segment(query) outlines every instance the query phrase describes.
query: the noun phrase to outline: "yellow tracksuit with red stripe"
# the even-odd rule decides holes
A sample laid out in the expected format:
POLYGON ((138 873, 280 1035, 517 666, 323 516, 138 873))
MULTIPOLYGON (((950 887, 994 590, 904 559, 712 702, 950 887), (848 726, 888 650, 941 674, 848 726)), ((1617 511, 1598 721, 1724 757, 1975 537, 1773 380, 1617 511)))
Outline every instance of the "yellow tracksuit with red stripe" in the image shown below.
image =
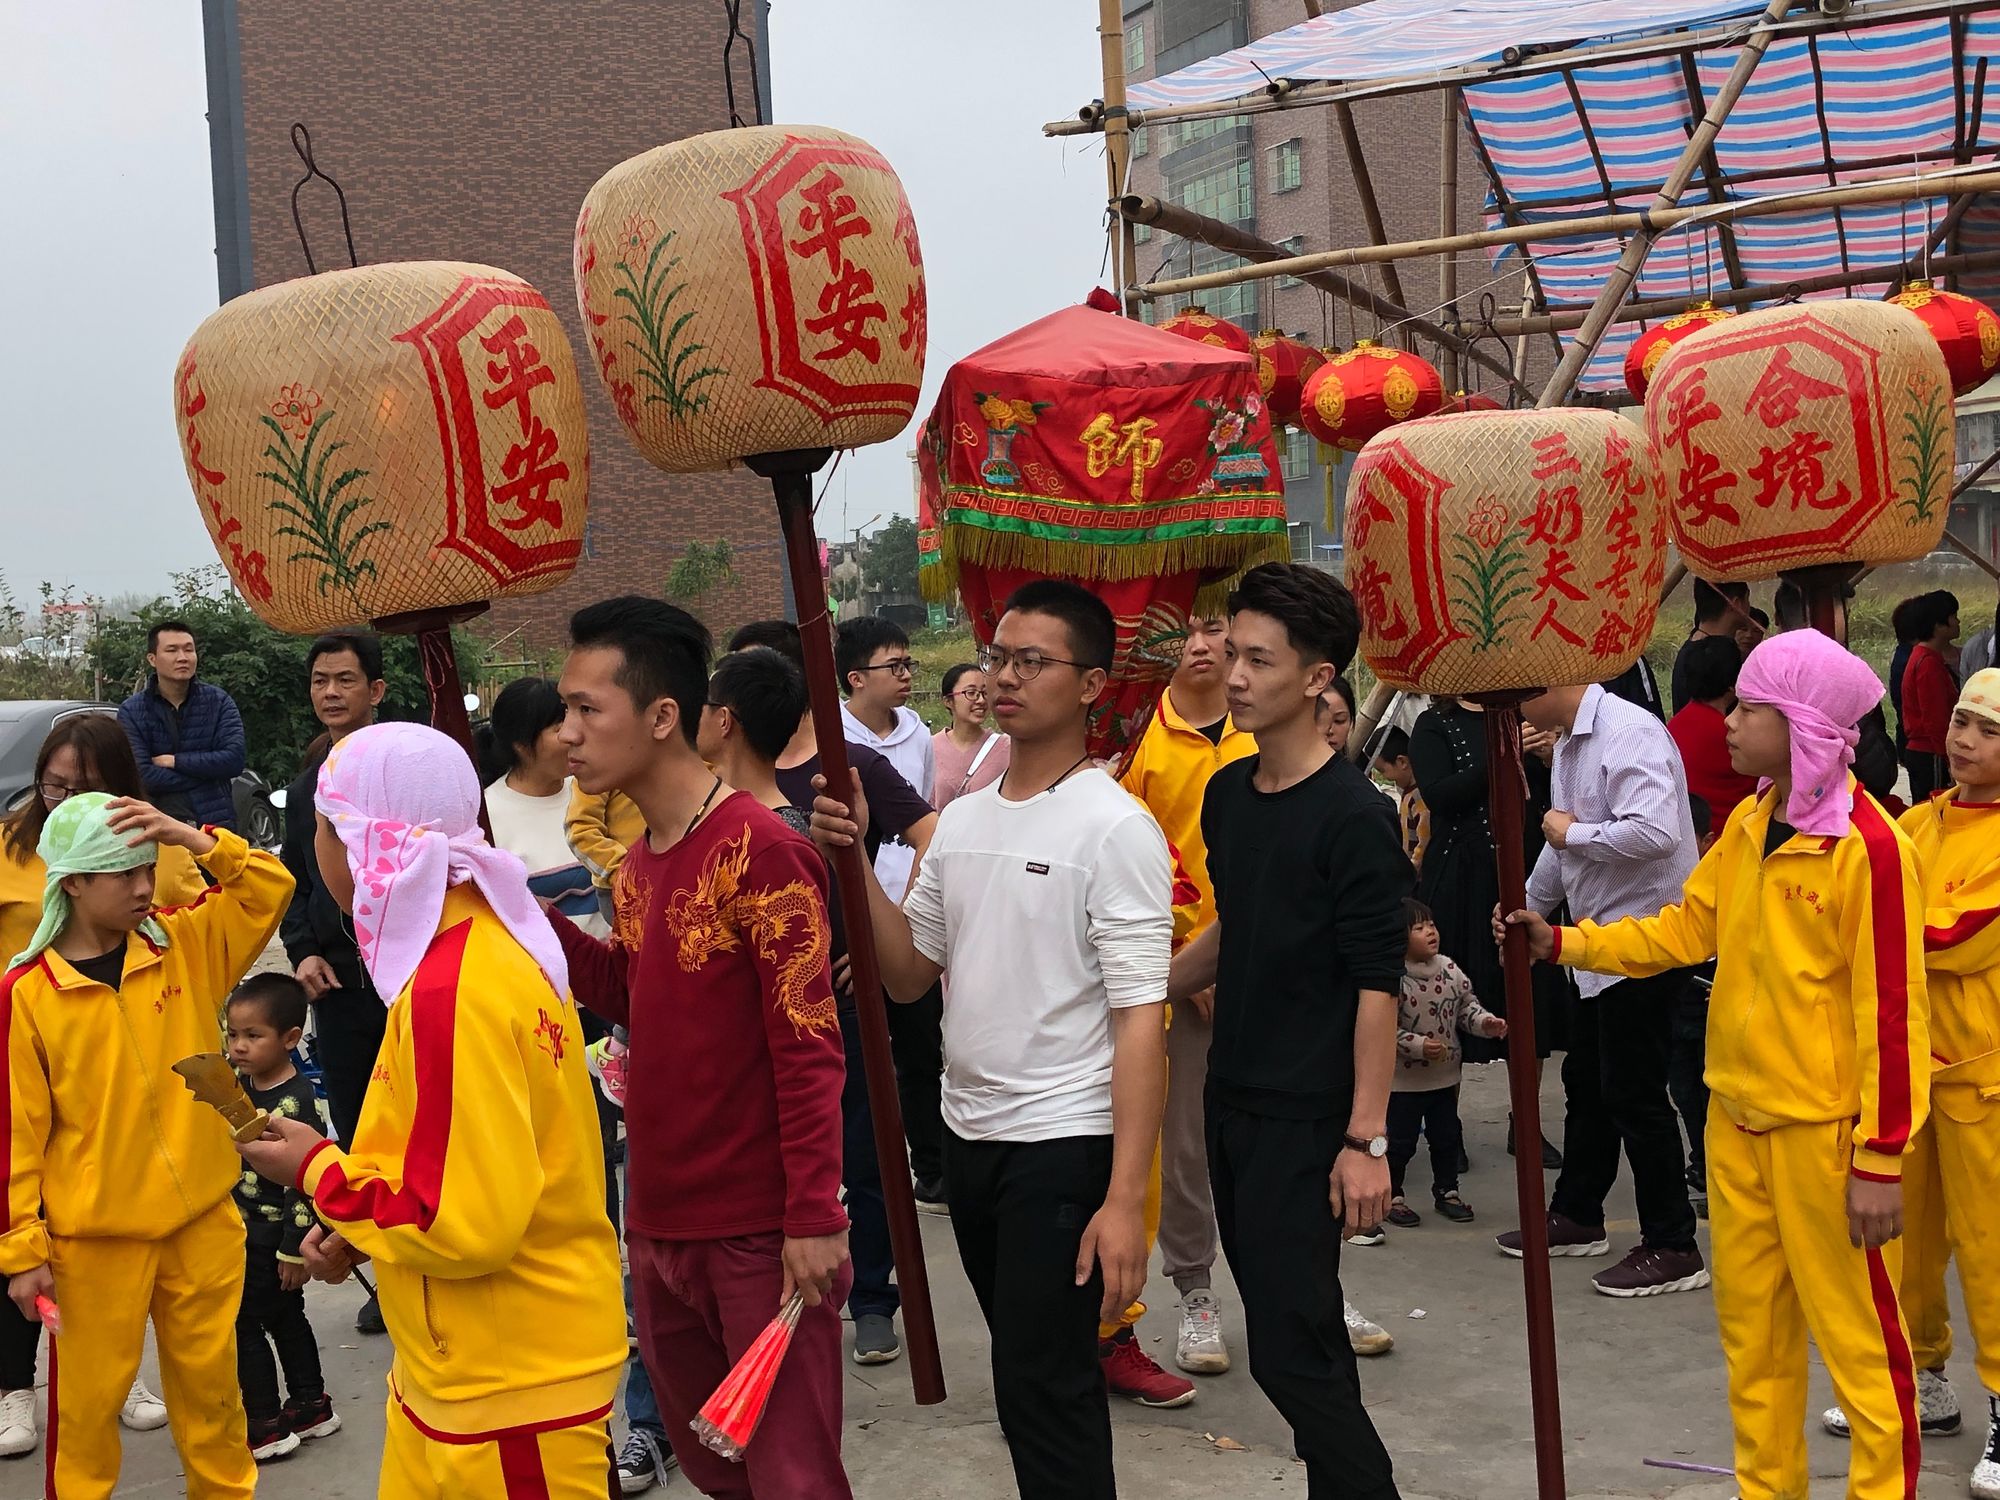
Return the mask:
POLYGON ((294 885, 282 863, 227 831, 215 830, 216 847, 203 861, 218 881, 190 905, 157 913, 170 941, 164 951, 131 934, 117 991, 85 978, 52 949, 0 979, 0 1010, 8 1042, 7 1095, 0 1117, 7 1223, 0 1240, 0 1275, 50 1265, 64 1324, 52 1343, 47 1452, 49 1494, 65 1500, 102 1500, 113 1493, 120 1468, 119 1409, 139 1368, 149 1314, 156 1330, 164 1395, 191 1497, 201 1500, 248 1498, 255 1485, 236 1370, 235 1325, 244 1278, 244 1227, 230 1195, 242 1167, 221 1116, 191 1095, 171 1065, 192 1054, 218 1051, 220 1005, 274 935, 294 885))
MULTIPOLYGON (((1256 741, 1225 716, 1219 741, 1213 742, 1179 712, 1168 689, 1121 776, 1121 784, 1148 807, 1166 835, 1175 857, 1173 943, 1176 950, 1215 922, 1216 913, 1201 824, 1201 810, 1207 781, 1221 766, 1256 753, 1256 741)), ((1168 1115, 1163 1139, 1176 1139, 1179 1156, 1192 1157, 1192 1141, 1206 1138, 1174 1129, 1176 1117, 1186 1112, 1199 1121, 1209 1027, 1189 1007, 1169 1017, 1168 1115), (1184 1028, 1180 1036, 1172 1034, 1176 1020, 1184 1028)), ((1177 1159, 1165 1168, 1179 1199, 1212 1218, 1204 1143, 1200 1161, 1177 1159)), ((1158 1237, 1163 1209, 1163 1151, 1156 1147, 1141 1212, 1149 1253, 1158 1237)), ((1134 1302, 1116 1323, 1099 1324, 1103 1340, 1135 1325, 1146 1309, 1144 1302, 1134 1302)))
POLYGON ((1853 784, 1852 830, 1842 838, 1794 835, 1765 855, 1776 793, 1742 803, 1687 882, 1682 902, 1656 916, 1560 930, 1558 959, 1576 967, 1640 977, 1718 959, 1707 1032, 1706 1081, 1713 1095, 1706 1133, 1717 1311, 1729 1372, 1738 1482, 1743 1500, 1802 1500, 1808 1491, 1805 1419, 1808 1330, 1820 1350, 1851 1426, 1849 1500, 1910 1500, 1915 1494, 1919 1452, 1913 1360, 1897 1297, 1901 1245, 1857 1251, 1849 1242, 1845 1203, 1850 1176, 1895 1182, 1927 1108, 1928 1057, 1922 904, 1915 853, 1880 805, 1853 784))
POLYGON ((1905 814, 1901 825, 1916 850, 1923 876, 1925 948, 1930 990, 1931 1126, 1949 1240, 1957 1255, 1968 1323, 1973 1331, 1980 1384, 1991 1394, 2000 1394, 2000 1263, 1993 1257, 2000 1217, 1994 1202, 1994 1184, 2000 1180, 2000 804, 1966 804, 1955 790, 1905 814))
POLYGON ((605 1207, 601 1139, 577 1016, 568 996, 558 994, 469 883, 448 891, 438 934, 412 978, 396 998, 351 1151, 323 1143, 305 1161, 300 1180, 322 1219, 374 1262, 381 1311, 395 1347, 379 1495, 400 1500, 551 1497, 601 1500, 607 1480, 606 1421, 627 1356, 618 1246, 605 1207))

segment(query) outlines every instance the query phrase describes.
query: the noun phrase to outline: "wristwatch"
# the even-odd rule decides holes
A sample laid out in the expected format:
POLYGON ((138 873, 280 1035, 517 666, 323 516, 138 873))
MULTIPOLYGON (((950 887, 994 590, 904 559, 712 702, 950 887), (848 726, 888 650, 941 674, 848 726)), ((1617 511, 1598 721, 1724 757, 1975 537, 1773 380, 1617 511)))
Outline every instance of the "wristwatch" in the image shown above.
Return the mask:
POLYGON ((1374 1158, 1386 1157, 1388 1147, 1386 1135, 1377 1135, 1367 1138, 1344 1134, 1343 1139, 1345 1147, 1350 1150, 1360 1152, 1374 1158))

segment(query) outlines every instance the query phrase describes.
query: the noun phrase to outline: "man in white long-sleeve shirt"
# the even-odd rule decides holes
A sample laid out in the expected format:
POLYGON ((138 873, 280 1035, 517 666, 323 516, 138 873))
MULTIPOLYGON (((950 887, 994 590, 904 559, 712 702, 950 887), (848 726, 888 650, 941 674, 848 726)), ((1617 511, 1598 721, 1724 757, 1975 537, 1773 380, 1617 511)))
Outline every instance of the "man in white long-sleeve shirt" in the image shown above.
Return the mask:
MULTIPOLYGON (((1621 1145, 1632 1167, 1642 1242, 1592 1282, 1605 1295, 1635 1297, 1704 1287, 1711 1280, 1698 1249, 1682 1159, 1680 1129, 1667 1093, 1674 1003, 1689 979, 1686 970, 1643 979, 1619 979, 1580 972, 1563 1073, 1567 1107, 1563 1165, 1549 1208, 1549 1243, 1553 1255, 1596 1256, 1609 1251, 1603 1205, 1617 1174, 1621 1145)), ((1552 768, 1552 809, 1543 821, 1546 844, 1528 881, 1528 904, 1546 915, 1567 901, 1574 918, 1608 923, 1630 915, 1651 915, 1678 902, 1698 853, 1682 760, 1658 718, 1594 685, 1554 689, 1522 705, 1532 726, 1559 735, 1552 768)), ((1513 1230, 1498 1237, 1503 1253, 1521 1255, 1521 1234, 1513 1230)))
MULTIPOLYGON (((870 875, 869 909, 886 989, 897 1002, 915 1001, 949 968, 953 981, 944 1006, 944 1180, 961 1261, 989 1325, 995 1401, 1023 1500, 1111 1500, 1115 1494, 1108 1398, 1098 1362, 1098 1325, 1136 1300, 1145 1283, 1147 1247, 1141 1211, 1161 1122, 1165 1085, 1164 1007, 1172 931, 1172 875, 1166 839, 1150 813, 1089 760, 1086 715, 1106 686, 1115 637, 1107 606, 1072 583, 1043 580, 1012 597, 980 664, 994 685, 994 711, 1013 743, 1011 766, 999 782, 946 806, 901 908, 870 875)), ((851 843, 859 829, 847 806, 822 796, 814 817, 815 836, 827 844, 851 843)))

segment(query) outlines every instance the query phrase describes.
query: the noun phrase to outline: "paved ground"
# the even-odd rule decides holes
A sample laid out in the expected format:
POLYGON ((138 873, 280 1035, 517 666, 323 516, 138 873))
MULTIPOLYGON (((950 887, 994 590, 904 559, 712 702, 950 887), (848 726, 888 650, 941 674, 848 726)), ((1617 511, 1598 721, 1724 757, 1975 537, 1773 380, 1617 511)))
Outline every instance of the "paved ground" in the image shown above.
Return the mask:
MULTIPOLYGON (((1499 1070, 1472 1069, 1464 1103, 1473 1168, 1464 1188, 1481 1219, 1461 1228, 1430 1219, 1379 1248, 1349 1251, 1345 1278, 1355 1301, 1396 1334, 1397 1351, 1362 1365, 1369 1405, 1395 1457, 1407 1500, 1491 1500, 1534 1495, 1519 1265, 1493 1252, 1490 1235, 1513 1224, 1511 1164, 1503 1152, 1505 1095, 1499 1070)), ((1707 1292, 1627 1303, 1593 1294, 1587 1277, 1606 1262, 1567 1260, 1554 1264, 1569 1493, 1573 1496, 1673 1496, 1677 1500, 1728 1500, 1735 1490, 1728 1478, 1645 1467, 1645 1458, 1726 1466, 1730 1457, 1722 1372, 1707 1292)), ((990 1402, 984 1331, 955 1259, 947 1221, 927 1218, 925 1228, 951 1398, 939 1408, 915 1408, 902 1365, 865 1371, 849 1366, 846 1450, 856 1493, 863 1500, 983 1500, 1015 1493, 990 1402)), ((1152 1500, 1215 1496, 1304 1497, 1303 1470, 1290 1459, 1289 1434, 1253 1385, 1236 1336, 1237 1369, 1203 1382, 1197 1402, 1178 1412, 1114 1411, 1123 1493, 1152 1500), (1226 1451, 1211 1440, 1226 1437, 1244 1448, 1226 1451)), ((374 1495, 387 1344, 352 1334, 353 1289, 315 1286, 309 1296, 335 1399, 349 1427, 269 1472, 264 1488, 297 1500, 361 1500, 374 1495)), ((1927 1445, 1923 1500, 1961 1495, 1984 1430, 1983 1411, 1967 1411, 1966 1433, 1927 1445)), ((181 1494, 173 1448, 162 1432, 128 1437, 124 1497, 181 1494)), ((1811 1448, 1816 1494, 1840 1494, 1846 1449, 1813 1425, 1811 1448)), ((1156 1305, 1140 1329, 1158 1359, 1170 1364, 1175 1312, 1155 1282, 1156 1305)), ((0 1500, 27 1500, 40 1494, 40 1461, 0 1464, 0 1500)), ((1613 1203, 1615 1252, 1635 1238, 1629 1194, 1613 1203)), ((1813 1411, 1831 1399, 1823 1369, 1814 1364, 1813 1411)), ((1962 1395, 1977 1395, 1968 1360, 1956 1364, 1962 1395)), ((1236 1296, 1219 1266, 1217 1291, 1233 1317, 1236 1296)), ((1421 1200, 1429 1169, 1420 1157, 1412 1181, 1421 1200)), ((661 1495, 694 1493, 680 1480, 661 1495)))

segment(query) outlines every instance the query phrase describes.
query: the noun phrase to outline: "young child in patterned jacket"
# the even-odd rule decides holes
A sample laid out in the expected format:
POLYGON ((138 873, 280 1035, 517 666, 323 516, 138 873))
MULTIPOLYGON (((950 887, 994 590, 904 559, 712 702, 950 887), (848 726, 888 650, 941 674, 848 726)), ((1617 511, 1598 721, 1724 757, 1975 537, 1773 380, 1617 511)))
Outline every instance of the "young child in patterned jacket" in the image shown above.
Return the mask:
MULTIPOLYGON (((246 1166, 233 1193, 246 1228, 245 1288, 237 1320, 237 1359, 252 1455, 260 1463, 289 1455, 305 1440, 329 1436, 342 1425, 325 1391, 317 1340, 304 1308, 305 1265, 299 1251, 315 1221, 309 1202, 297 1189, 268 1182, 246 1166), (287 1399, 280 1403, 279 1362, 287 1384, 287 1399)), ((225 1014, 229 1056, 254 1104, 273 1116, 302 1120, 324 1134, 321 1111, 312 1083, 297 1071, 292 1059, 306 1020, 308 1001, 302 985, 288 974, 270 972, 251 975, 230 995, 225 1014)))
POLYGON ((1404 1172, 1414 1156, 1420 1131, 1428 1138, 1433 1172, 1432 1194, 1436 1211, 1455 1222, 1469 1221, 1475 1215, 1458 1193, 1458 1167, 1463 1138, 1458 1109, 1462 1054, 1459 1032, 1498 1039, 1506 1035, 1506 1021, 1481 1006, 1465 973, 1439 951, 1439 935, 1431 911, 1419 901, 1403 902, 1408 925, 1408 946, 1398 1008, 1397 1067, 1387 1114, 1388 1156, 1393 1198, 1386 1221, 1402 1228, 1416 1227, 1422 1218, 1404 1199, 1404 1172))

